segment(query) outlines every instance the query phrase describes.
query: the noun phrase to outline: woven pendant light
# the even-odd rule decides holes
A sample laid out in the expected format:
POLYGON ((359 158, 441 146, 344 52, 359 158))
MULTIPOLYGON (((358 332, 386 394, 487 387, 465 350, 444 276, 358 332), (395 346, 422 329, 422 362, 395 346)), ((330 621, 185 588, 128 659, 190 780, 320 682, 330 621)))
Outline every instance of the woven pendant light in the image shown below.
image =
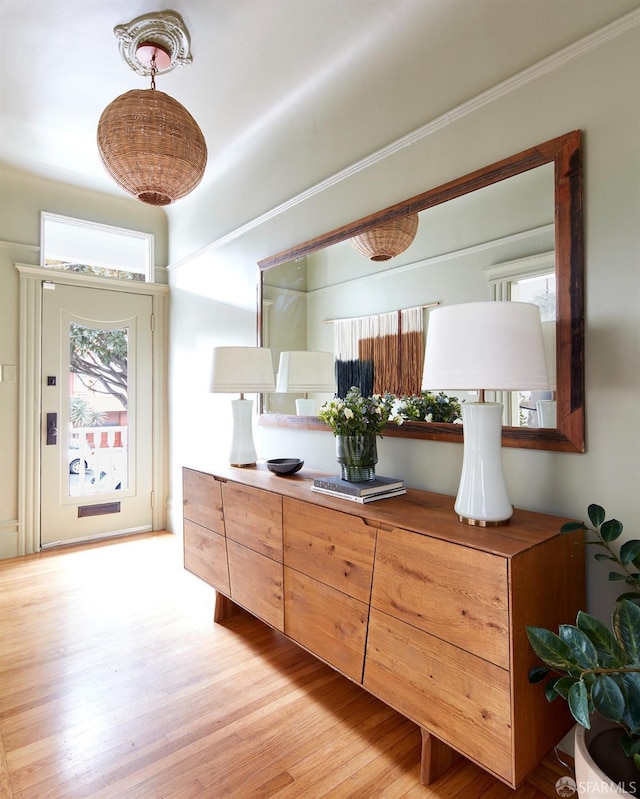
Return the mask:
POLYGON ((356 251, 373 261, 386 261, 398 255, 408 248, 415 238, 418 227, 418 214, 413 214, 384 223, 352 238, 351 245, 356 251))
POLYGON ((121 56, 136 74, 150 76, 152 88, 131 90, 119 96, 105 108, 98 123, 97 144, 104 167, 119 187, 144 203, 157 206, 167 205, 190 193, 202 180, 207 160, 207 150, 204 136, 191 114, 174 98, 156 89, 155 76, 191 62, 189 35, 180 16, 170 11, 161 11, 137 17, 129 23, 116 26, 114 33, 119 41, 121 56))
POLYGON ((103 112, 99 120, 97 136, 99 152, 107 172, 122 189, 145 203, 158 206, 167 205, 191 192, 201 181, 207 161, 207 149, 203 134, 190 113, 177 101, 165 93, 152 88, 144 90, 132 90, 116 98, 103 112))

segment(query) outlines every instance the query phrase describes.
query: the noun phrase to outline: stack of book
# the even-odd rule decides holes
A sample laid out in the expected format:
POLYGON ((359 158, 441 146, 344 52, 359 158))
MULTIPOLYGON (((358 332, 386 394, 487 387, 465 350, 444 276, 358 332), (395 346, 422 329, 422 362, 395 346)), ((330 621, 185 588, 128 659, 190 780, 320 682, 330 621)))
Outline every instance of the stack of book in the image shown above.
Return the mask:
POLYGON ((401 495, 407 493, 403 481, 395 478, 377 476, 372 480, 361 483, 349 482, 337 477, 314 478, 311 491, 360 503, 365 503, 401 495))

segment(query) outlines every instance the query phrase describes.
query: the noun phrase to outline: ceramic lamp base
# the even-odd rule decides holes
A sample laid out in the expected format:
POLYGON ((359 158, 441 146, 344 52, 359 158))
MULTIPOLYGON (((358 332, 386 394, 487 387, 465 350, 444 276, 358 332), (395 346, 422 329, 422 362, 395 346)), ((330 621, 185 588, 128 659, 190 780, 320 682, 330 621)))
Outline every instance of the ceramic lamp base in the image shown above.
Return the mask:
POLYGON ((514 511, 507 495, 502 464, 501 443, 503 405, 498 403, 462 403, 462 415, 464 434, 464 448, 462 474, 458 492, 454 507, 461 521, 476 526, 495 526, 507 524, 514 511))
POLYGON ((317 416, 317 403, 315 399, 303 398, 295 399, 296 410, 296 414, 300 416, 317 416))
POLYGON ((232 409, 233 429, 231 449, 229 457, 230 465, 240 467, 255 466, 257 459, 252 430, 252 422, 253 400, 243 399, 236 399, 231 401, 232 409))

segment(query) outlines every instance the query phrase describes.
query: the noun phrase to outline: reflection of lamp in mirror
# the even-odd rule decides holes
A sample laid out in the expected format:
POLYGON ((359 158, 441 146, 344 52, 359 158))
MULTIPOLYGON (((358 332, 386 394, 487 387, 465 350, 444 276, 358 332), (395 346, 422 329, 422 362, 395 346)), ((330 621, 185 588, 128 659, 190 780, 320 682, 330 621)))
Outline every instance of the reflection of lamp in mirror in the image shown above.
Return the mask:
POLYGON ((541 428, 550 428, 555 429, 557 426, 557 401, 555 395, 557 385, 556 368, 556 321, 542 322, 542 330, 550 389, 553 392, 550 399, 538 399, 536 402, 536 408, 538 419, 538 426, 541 428))
POLYGON ((462 474, 454 507, 461 521, 477 526, 493 526, 508 523, 513 511, 507 495, 502 465, 501 442, 503 404, 484 401, 484 390, 505 390, 544 389, 549 387, 539 310, 537 306, 528 303, 506 302, 475 302, 436 308, 430 313, 428 327, 422 389, 459 390, 479 390, 480 402, 462 403, 464 442, 462 474))
POLYGON ((273 391, 275 387, 271 350, 267 348, 249 347, 216 347, 213 351, 210 391, 214 393, 239 393, 241 398, 232 400, 233 431, 231 449, 229 459, 232 466, 254 466, 257 458, 253 439, 252 426, 253 400, 244 399, 244 393, 259 393, 273 391))
POLYGON ((317 415, 317 404, 315 399, 308 398, 308 392, 318 392, 335 394, 335 371, 333 354, 329 352, 301 351, 284 351, 280 356, 276 388, 276 392, 283 393, 304 393, 304 398, 296 399, 296 415, 307 416, 317 415))
POLYGON ((355 236, 351 240, 351 245, 358 252, 373 261, 386 261, 400 254, 410 246, 416 235, 418 227, 418 214, 411 214, 384 223, 355 236))

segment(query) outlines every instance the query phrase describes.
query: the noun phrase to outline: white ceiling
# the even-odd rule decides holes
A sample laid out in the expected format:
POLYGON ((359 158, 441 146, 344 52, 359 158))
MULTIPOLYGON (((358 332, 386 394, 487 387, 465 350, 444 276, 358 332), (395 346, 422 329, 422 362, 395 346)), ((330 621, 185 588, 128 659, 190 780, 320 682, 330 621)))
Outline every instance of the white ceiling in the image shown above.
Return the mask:
MULTIPOLYGON (((131 88, 147 88, 148 80, 133 73, 121 58, 112 28, 148 12, 170 9, 180 13, 191 36, 193 63, 158 78, 157 86, 183 103, 202 127, 210 153, 205 181, 215 182, 255 163, 271 163, 288 188, 299 190, 365 156, 639 6, 638 0, 176 0, 172 3, 124 0, 0 0, 0 162, 40 175, 83 186, 119 193, 102 168, 94 141, 99 114, 112 99, 131 88)), ((283 200, 274 184, 274 203, 283 200)))

